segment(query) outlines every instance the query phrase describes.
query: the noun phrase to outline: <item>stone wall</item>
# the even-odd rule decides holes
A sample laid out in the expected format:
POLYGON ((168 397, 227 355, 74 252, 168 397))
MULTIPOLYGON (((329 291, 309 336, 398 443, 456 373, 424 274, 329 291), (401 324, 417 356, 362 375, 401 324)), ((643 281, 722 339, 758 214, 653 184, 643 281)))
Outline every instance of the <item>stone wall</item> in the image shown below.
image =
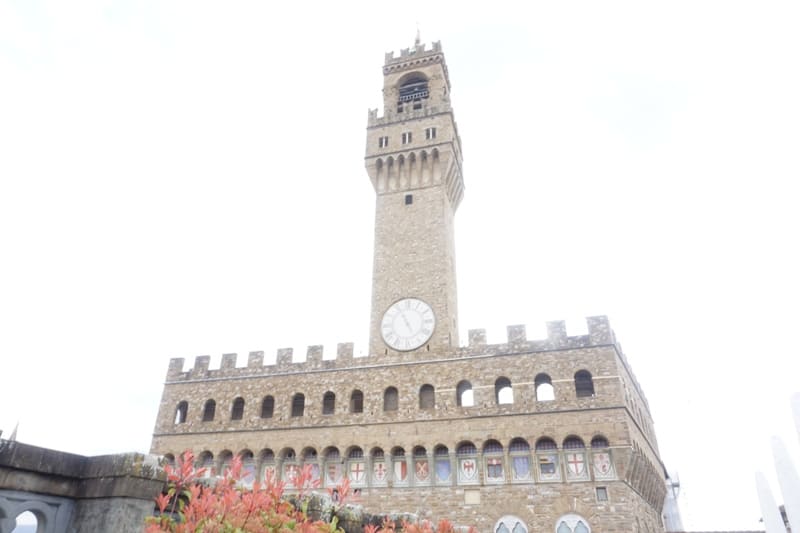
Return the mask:
POLYGON ((17 516, 29 510, 37 517, 40 533, 95 533, 99 532, 138 533, 142 531, 145 517, 153 513, 154 499, 164 487, 164 475, 156 457, 133 453, 92 457, 87 457, 38 447, 12 441, 0 440, 0 533, 10 533, 14 528, 17 516))

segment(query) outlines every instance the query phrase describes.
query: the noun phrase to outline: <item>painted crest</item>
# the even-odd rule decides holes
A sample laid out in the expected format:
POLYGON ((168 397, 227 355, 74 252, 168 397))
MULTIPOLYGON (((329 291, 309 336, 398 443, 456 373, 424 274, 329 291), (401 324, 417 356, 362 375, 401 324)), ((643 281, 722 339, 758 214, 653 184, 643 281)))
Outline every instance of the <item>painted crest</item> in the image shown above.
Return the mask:
POLYGON ((361 483, 365 481, 366 473, 365 464, 362 462, 351 462, 349 465, 349 477, 351 481, 357 483, 361 483))
POLYGON ((460 478, 464 480, 475 480, 477 476, 477 467, 475 459, 459 459, 459 468, 460 478))
POLYGON ((429 478, 429 466, 427 460, 416 460, 415 463, 415 475, 417 480, 422 481, 427 481, 429 478))
POLYGON ((399 482, 406 482, 408 474, 407 469, 407 463, 403 460, 399 461, 395 461, 393 464, 394 474, 394 479, 399 482))
POLYGON ((575 477, 584 475, 586 468, 585 461, 585 457, 583 453, 568 453, 566 456, 567 470, 571 477, 575 477))
POLYGON ((384 461, 373 463, 373 479, 377 482, 385 482, 387 475, 387 471, 384 461))
POLYGON ((601 452, 599 453, 593 453, 593 461, 595 472, 599 475, 603 476, 607 476, 611 474, 611 463, 610 454, 606 452, 601 452))

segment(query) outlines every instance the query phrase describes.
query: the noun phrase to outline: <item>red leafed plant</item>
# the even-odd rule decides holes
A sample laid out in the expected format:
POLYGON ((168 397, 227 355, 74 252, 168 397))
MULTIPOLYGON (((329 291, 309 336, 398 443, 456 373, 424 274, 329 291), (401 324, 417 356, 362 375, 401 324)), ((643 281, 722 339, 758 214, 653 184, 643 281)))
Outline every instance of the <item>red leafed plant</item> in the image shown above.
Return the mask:
MULTIPOLYGON (((242 481, 245 476, 241 459, 234 457, 222 476, 209 481, 203 478, 206 469, 194 467, 195 456, 188 450, 178 458, 175 465, 165 465, 169 490, 155 498, 159 514, 146 518, 145 533, 169 532, 176 533, 345 533, 338 525, 337 513, 353 495, 347 478, 334 488, 329 488, 333 513, 331 521, 313 520, 307 515, 308 491, 319 486, 319 480, 315 479, 311 464, 299 469, 292 481, 292 488, 297 491, 289 501, 283 493, 287 483, 277 479, 273 470, 267 470, 263 481, 254 481, 251 487, 244 487, 242 481)), ((455 533, 455 528, 448 520, 441 520, 435 530, 431 522, 410 523, 403 520, 399 526, 387 516, 380 526, 364 525, 364 533, 455 533)), ((468 533, 476 533, 473 527, 468 533)))
MULTIPOLYGON (((230 466, 215 483, 208 485, 198 482, 206 470, 194 468, 194 455, 188 450, 172 465, 165 465, 169 490, 155 499, 160 514, 146 518, 146 533, 166 532, 183 533, 281 533, 286 532, 317 533, 341 533, 336 524, 310 520, 307 516, 304 508, 297 508, 284 498, 285 483, 277 480, 272 472, 268 471, 263 482, 255 481, 251 488, 242 488, 241 483, 244 476, 241 459, 237 457, 232 460, 230 466)), ((298 489, 297 501, 301 501, 310 488, 315 488, 319 482, 313 478, 311 465, 307 465, 298 472, 293 484, 298 489)))

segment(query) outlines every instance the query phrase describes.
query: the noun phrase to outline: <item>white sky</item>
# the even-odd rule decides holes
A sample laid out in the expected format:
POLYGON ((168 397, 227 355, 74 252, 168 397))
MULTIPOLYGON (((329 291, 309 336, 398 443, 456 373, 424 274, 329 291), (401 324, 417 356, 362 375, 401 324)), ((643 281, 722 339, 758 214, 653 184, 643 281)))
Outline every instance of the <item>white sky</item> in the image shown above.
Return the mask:
POLYGON ((216 367, 221 353, 265 350, 352 341, 363 349, 368 331, 374 193, 362 165, 367 109, 381 106, 383 52, 411 45, 418 21, 425 41, 442 40, 453 85, 452 97, 464 149, 466 196, 457 217, 460 324, 466 328, 488 328, 490 342, 501 342, 507 324, 526 323, 530 339, 544 336, 544 321, 567 318, 571 334, 581 334, 583 316, 608 314, 650 402, 664 462, 681 475, 684 525, 697 530, 759 528, 754 472, 763 469, 775 487, 769 437, 780 433, 800 460, 788 405, 800 368, 794 334, 800 319, 798 175, 800 135, 800 9, 796 2, 562 2, 519 4, 299 2, 36 1, 0 0, 0 426, 7 437, 18 419, 20 441, 84 454, 147 451, 169 358, 210 354, 216 367))

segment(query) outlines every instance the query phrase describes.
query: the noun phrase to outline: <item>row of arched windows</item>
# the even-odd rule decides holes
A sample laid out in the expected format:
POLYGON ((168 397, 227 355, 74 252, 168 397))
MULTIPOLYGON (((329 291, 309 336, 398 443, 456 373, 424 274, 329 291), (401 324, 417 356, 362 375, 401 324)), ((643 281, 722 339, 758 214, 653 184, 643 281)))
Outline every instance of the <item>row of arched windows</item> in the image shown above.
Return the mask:
MULTIPOLYGON (((312 465, 313 478, 326 486, 335 486, 346 478, 355 486, 413 486, 418 485, 493 484, 512 482, 529 482, 582 481, 616 479, 608 441, 604 436, 598 435, 592 438, 588 449, 580 437, 570 436, 563 440, 560 449, 551 437, 540 437, 532 448, 526 439, 518 437, 511 440, 506 448, 495 439, 486 441, 480 450, 470 441, 463 441, 452 450, 442 443, 429 450, 419 445, 412 448, 409 453, 399 445, 386 452, 377 446, 366 454, 360 446, 350 446, 342 455, 337 447, 327 447, 319 455, 314 447, 303 448, 298 454, 294 448, 288 447, 276 453, 270 448, 263 449, 256 457, 251 450, 239 451, 248 480, 253 480, 257 473, 263 477, 269 473, 286 482, 290 488, 302 465, 312 465)), ((210 451, 204 451, 197 458, 197 466, 206 469, 206 475, 211 476, 226 469, 233 457, 232 451, 223 450, 216 459, 210 451)), ((167 461, 174 461, 173 454, 166 454, 167 461)))
MULTIPOLYGON (((497 405, 514 404, 514 392, 511 381, 506 377, 498 377, 494 385, 494 398, 497 405)), ((586 370, 579 370, 574 376, 575 393, 577 398, 593 397, 595 393, 592 375, 586 370)), ((539 373, 534 380, 536 401, 551 401, 555 399, 555 392, 550 375, 539 373)), ((456 405, 464 407, 474 406, 473 385, 467 380, 461 380, 456 387, 456 405)), ((420 387, 418 394, 418 405, 421 410, 434 409, 436 405, 436 397, 434 385, 425 384, 420 387)), ((397 387, 391 386, 385 389, 383 395, 383 412, 397 411, 399 407, 399 393, 397 387)), ((364 413, 364 393, 356 388, 350 393, 348 413, 364 413)), ((301 417, 305 415, 306 407, 306 399, 304 393, 297 393, 292 397, 290 413, 292 417, 301 417)), ((333 415, 336 411, 336 394, 330 391, 323 393, 321 415, 333 415)), ((261 400, 260 418, 273 418, 275 407, 275 397, 268 395, 261 400)), ((244 398, 238 396, 231 405, 230 420, 242 420, 244 416, 245 404, 244 398)), ((216 400, 208 399, 203 406, 202 421, 207 422, 216 419, 216 400)), ((180 401, 176 407, 175 424, 185 423, 187 419, 189 406, 187 401, 180 401)))

